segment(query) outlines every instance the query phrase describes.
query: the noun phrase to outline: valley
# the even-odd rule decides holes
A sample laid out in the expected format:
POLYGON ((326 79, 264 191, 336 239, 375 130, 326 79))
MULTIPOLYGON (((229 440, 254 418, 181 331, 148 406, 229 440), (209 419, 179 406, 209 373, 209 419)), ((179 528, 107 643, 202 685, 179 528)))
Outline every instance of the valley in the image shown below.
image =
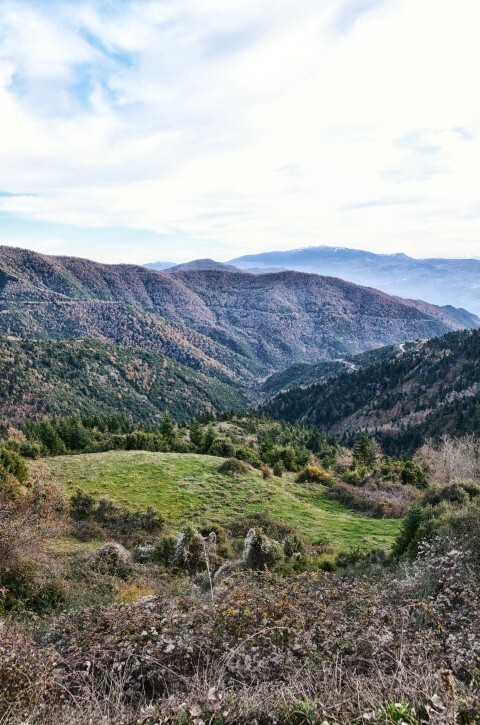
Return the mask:
POLYGON ((131 265, 107 265, 70 257, 54 257, 4 247, 0 249, 0 720, 19 725, 18 714, 33 725, 145 723, 248 725, 253 722, 324 725, 371 721, 377 725, 440 723, 450 703, 444 695, 439 720, 418 719, 417 711, 430 713, 446 670, 465 694, 459 706, 469 716, 479 607, 476 541, 480 495, 480 332, 478 319, 465 310, 401 298, 334 278, 293 271, 250 273, 204 259, 158 271, 131 265), (398 664, 398 643, 407 637, 408 653, 398 664), (455 597, 455 608, 444 608, 445 595, 455 597), (340 656, 341 681, 332 692, 340 656))

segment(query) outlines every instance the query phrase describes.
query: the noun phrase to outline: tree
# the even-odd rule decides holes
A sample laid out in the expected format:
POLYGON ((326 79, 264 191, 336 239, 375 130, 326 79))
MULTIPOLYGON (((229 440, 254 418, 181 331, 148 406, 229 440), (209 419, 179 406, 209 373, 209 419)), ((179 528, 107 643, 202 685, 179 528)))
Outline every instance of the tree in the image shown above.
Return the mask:
POLYGON ((41 442, 51 455, 59 455, 65 452, 64 443, 53 426, 48 420, 43 420, 38 427, 38 436, 41 442))
POLYGON ((214 429, 210 426, 207 430, 204 438, 203 447, 204 452, 207 453, 209 452, 217 437, 214 429))
POLYGON ((204 435, 203 428, 201 424, 198 420, 194 420, 190 427, 190 441, 197 449, 201 449, 204 442, 204 435))
POLYGON ((369 467, 373 466, 378 458, 379 448, 375 440, 370 437, 365 431, 361 431, 357 437, 353 449, 353 460, 355 465, 361 465, 369 467))
POLYGON ((167 442, 171 445, 175 442, 175 428, 172 419, 168 411, 164 414, 160 430, 160 432, 167 442))

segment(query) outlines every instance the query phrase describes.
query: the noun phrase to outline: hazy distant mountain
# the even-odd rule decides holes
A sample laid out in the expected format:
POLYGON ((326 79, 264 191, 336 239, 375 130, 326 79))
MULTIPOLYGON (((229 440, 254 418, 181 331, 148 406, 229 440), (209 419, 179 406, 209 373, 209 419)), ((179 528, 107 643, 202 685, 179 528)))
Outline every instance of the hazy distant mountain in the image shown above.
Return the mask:
POLYGON ((422 299, 438 305, 452 305, 470 310, 476 314, 480 314, 480 259, 414 259, 404 254, 380 254, 340 247, 319 246, 288 251, 269 252, 243 256, 229 261, 242 269, 254 267, 275 267, 338 277, 356 283, 376 288, 392 294, 407 298, 422 299))
POLYGON ((194 271, 211 270, 235 272, 243 272, 246 270, 241 270, 233 265, 221 263, 211 259, 207 258, 205 259, 199 259, 176 265, 166 269, 169 273, 183 271, 194 271))
POLYGON ((173 262, 160 261, 149 263, 148 263, 142 266, 154 270, 158 270, 160 271, 168 269, 173 267, 177 264, 173 262))

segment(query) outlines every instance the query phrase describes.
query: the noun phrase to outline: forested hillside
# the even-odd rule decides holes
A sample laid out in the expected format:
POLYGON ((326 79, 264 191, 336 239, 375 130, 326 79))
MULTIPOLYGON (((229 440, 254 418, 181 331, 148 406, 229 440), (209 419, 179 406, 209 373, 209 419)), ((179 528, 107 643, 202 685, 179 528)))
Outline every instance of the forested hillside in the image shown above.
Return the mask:
POLYGON ((104 265, 81 259, 65 257, 50 257, 3 246, 0 251, 0 331, 20 337, 48 339, 88 337, 130 346, 152 347, 179 361, 213 373, 223 365, 222 373, 246 383, 297 362, 312 362, 358 353, 371 348, 415 338, 435 336, 463 326, 451 315, 429 304, 403 300, 337 279, 293 272, 259 275, 220 271, 189 271, 172 274, 129 265, 104 265))
POLYGON ((268 377, 261 386, 260 393, 266 397, 270 397, 283 390, 289 389, 293 387, 310 385, 337 376, 343 372, 355 370, 366 367, 378 362, 391 359, 399 355, 403 350, 413 348, 418 343, 412 342, 407 342, 396 345, 386 346, 355 355, 351 355, 341 359, 330 360, 314 364, 298 363, 268 377))
POLYGON ((336 377, 302 388, 297 387, 279 394, 265 404, 264 410, 275 417, 324 428, 333 434, 346 435, 358 430, 367 429, 381 439, 390 451, 410 450, 419 445, 427 436, 439 436, 449 433, 457 435, 478 431, 480 426, 480 331, 464 331, 423 342, 394 357, 354 371, 343 372, 336 377))
POLYGON ((0 338, 0 423, 17 425, 47 416, 110 414, 123 414, 138 423, 158 424, 167 409, 178 422, 186 421, 200 413, 245 407, 246 401, 240 392, 214 378, 197 372, 154 351, 127 348, 89 340, 51 341, 9 340, 0 338))

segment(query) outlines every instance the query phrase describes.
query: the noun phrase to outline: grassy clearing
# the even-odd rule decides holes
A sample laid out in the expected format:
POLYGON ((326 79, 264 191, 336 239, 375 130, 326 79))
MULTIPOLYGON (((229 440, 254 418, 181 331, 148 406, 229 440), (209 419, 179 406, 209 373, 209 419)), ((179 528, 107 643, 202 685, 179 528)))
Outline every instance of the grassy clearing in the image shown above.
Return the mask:
POLYGON ((390 546, 400 527, 399 520, 380 520, 364 518, 356 515, 341 505, 325 498, 323 488, 319 486, 295 483, 293 474, 264 481, 260 473, 253 469, 241 478, 218 473, 222 458, 192 454, 156 453, 137 451, 111 451, 105 453, 58 457, 46 460, 50 475, 70 494, 79 488, 95 496, 108 495, 124 507, 138 509, 152 506, 162 514, 168 525, 174 528, 188 522, 207 520, 222 524, 250 512, 268 510, 274 516, 297 527, 310 541, 325 536, 338 548, 360 547, 364 549, 390 546))

